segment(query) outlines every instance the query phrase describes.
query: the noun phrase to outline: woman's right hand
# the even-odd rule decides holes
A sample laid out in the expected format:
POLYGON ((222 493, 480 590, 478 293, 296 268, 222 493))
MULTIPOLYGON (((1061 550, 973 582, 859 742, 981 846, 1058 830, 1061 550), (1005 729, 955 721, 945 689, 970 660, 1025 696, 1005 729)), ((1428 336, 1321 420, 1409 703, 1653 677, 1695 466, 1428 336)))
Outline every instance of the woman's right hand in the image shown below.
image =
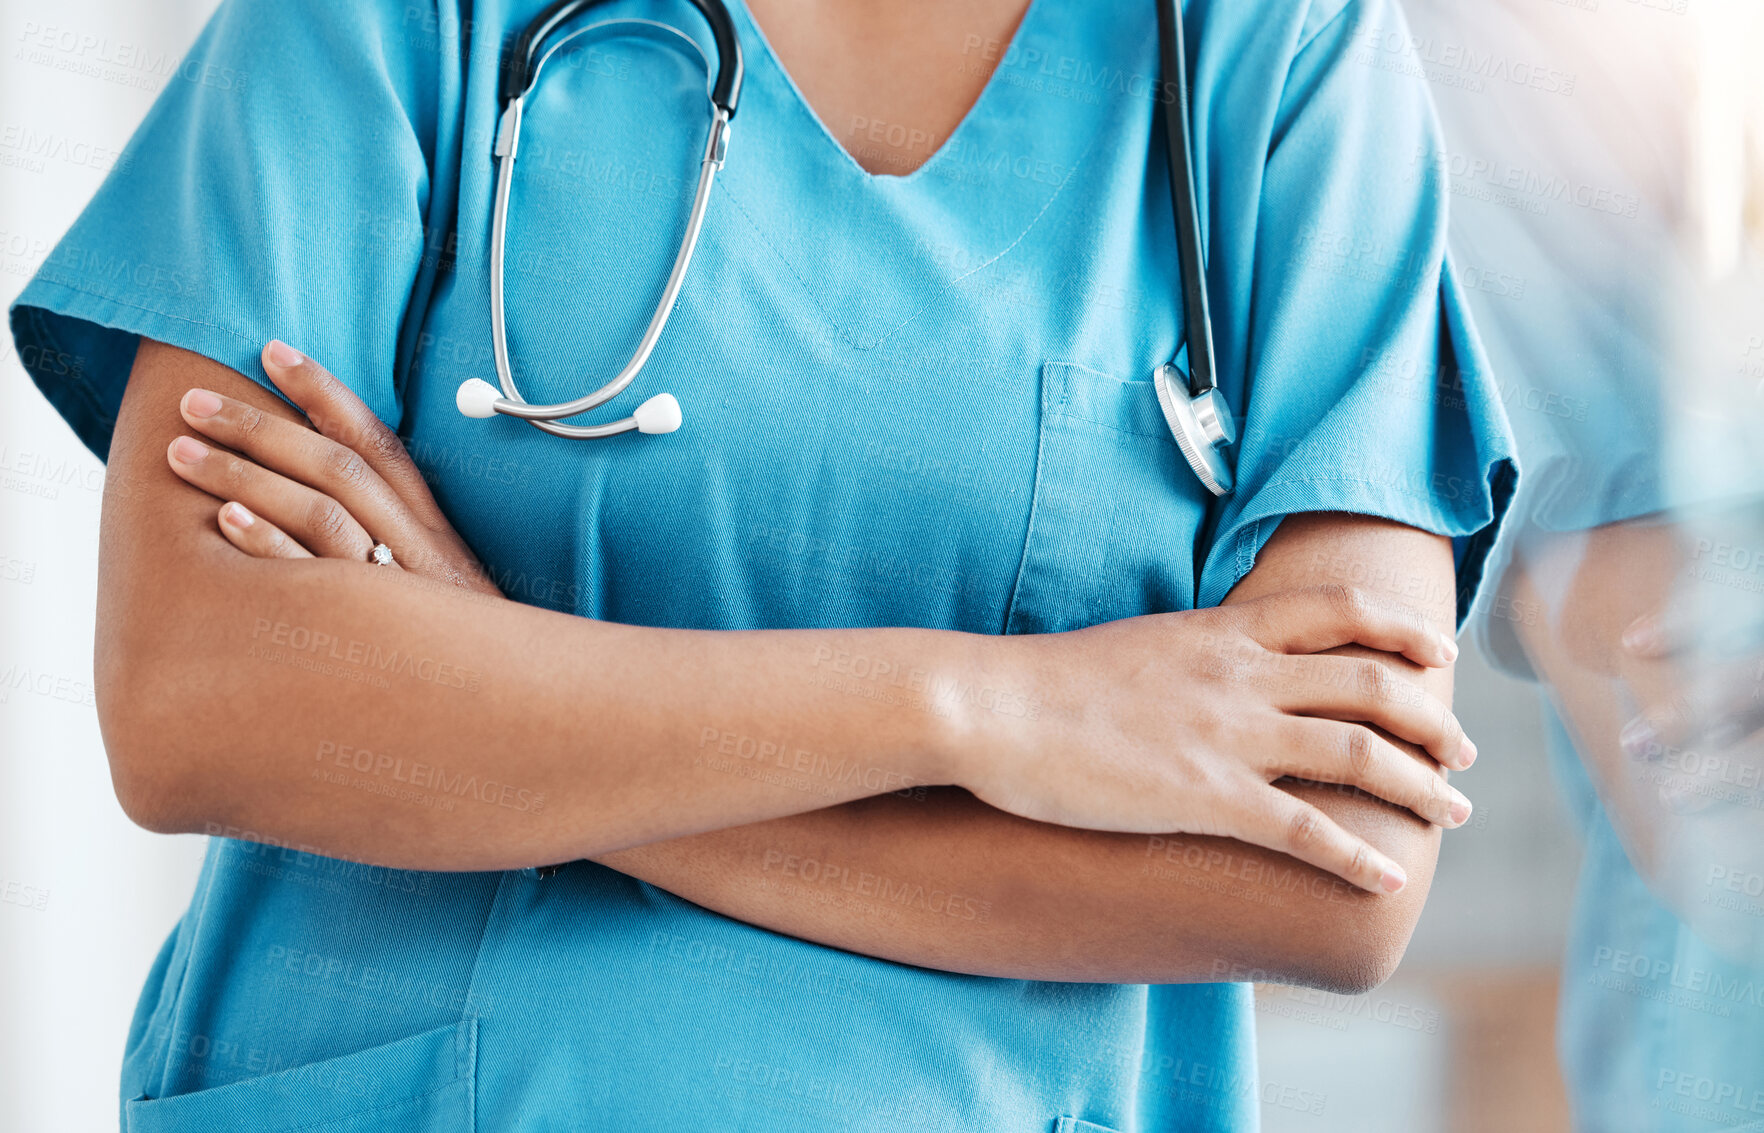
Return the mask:
POLYGON ((1035 719, 1010 719, 980 710, 965 718, 961 731, 967 742, 952 780, 994 807, 1034 820, 1087 829, 1150 834, 1184 833, 1228 837, 1288 854, 1376 893, 1395 893, 1407 880, 1400 866, 1313 805, 1272 785, 1282 777, 1351 785, 1445 827, 1460 826, 1470 815, 1470 802, 1447 784, 1439 768, 1464 769, 1476 755, 1453 713, 1437 698, 1374 659, 1319 654, 1344 645, 1363 645, 1433 668, 1451 665, 1457 645, 1414 610, 1350 587, 1321 585, 1218 608, 1129 618, 1067 633, 999 638, 986 667, 1034 691, 1035 719), (1436 762, 1417 759, 1375 729, 1422 747, 1436 762))

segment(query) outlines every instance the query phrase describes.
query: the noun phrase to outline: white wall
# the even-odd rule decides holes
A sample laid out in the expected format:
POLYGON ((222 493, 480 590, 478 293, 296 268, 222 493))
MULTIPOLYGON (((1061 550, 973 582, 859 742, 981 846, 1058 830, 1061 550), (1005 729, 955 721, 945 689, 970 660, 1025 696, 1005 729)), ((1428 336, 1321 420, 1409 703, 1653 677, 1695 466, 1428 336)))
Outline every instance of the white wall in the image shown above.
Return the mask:
MULTIPOLYGON (((203 840, 152 836, 129 823, 114 800, 90 696, 101 467, 32 387, 8 341, 0 356, 0 894, 10 884, 12 899, 0 901, 0 1129, 30 1133, 114 1129, 120 1054, 136 997, 156 951, 189 900, 203 840)), ((9 303, 90 196, 208 14, 213 0, 0 0, 0 297, 9 303)))

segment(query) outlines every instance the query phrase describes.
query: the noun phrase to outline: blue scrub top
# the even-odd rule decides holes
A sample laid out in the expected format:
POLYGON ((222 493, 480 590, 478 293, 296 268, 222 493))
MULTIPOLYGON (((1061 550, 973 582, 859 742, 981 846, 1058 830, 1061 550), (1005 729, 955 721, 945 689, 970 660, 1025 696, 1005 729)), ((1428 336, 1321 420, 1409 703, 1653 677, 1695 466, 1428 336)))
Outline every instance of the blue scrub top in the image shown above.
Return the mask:
MULTIPOLYGON (((96 454, 105 454, 137 335, 203 353, 267 385, 257 351, 278 336, 322 360, 404 436, 445 511, 512 598, 601 620, 705 628, 915 625, 994 634, 1053 631, 1218 602, 1247 571, 1282 515, 1309 510, 1370 513, 1456 538, 1464 609, 1514 480, 1506 422, 1445 259, 1445 202, 1432 109, 1417 78, 1365 63, 1364 37, 1402 24, 1393 0, 1191 4, 1190 39, 1201 196, 1222 387, 1242 418, 1235 496, 1213 507, 1168 437, 1149 378, 1182 341, 1165 159, 1155 128, 1154 5, 1104 19, 1078 0, 1035 0, 1009 45, 964 44, 976 68, 1003 57, 970 115, 944 140, 866 124, 867 145, 938 146, 929 163, 903 178, 867 174, 816 119, 739 3, 748 82, 697 256, 666 334, 626 402, 671 390, 686 412, 675 435, 563 441, 509 419, 464 420, 452 402, 462 379, 492 376, 487 297, 498 49, 541 0, 454 5, 228 0, 95 199, 12 309, 12 330, 36 382, 96 454)), ((1041 984, 926 971, 820 947, 726 919, 600 866, 453 875, 380 870, 276 847, 224 830, 142 997, 124 1068, 125 1120, 138 1130, 293 1127, 822 1129, 1245 1130, 1258 1124, 1249 987, 1041 984)), ((675 249, 705 133, 704 75, 680 47, 607 29, 552 62, 528 108, 508 252, 511 349, 524 394, 537 402, 577 397, 620 366, 642 331, 675 249)), ((685 4, 607 7, 663 16, 706 40, 685 4)))
MULTIPOLYGON (((1716 1128, 1733 1133, 1764 1133, 1764 968, 1712 948, 1652 892, 1632 863, 1561 718, 1546 707, 1547 741, 1552 771, 1586 844, 1562 973, 1558 1052, 1571 1093, 1576 1129, 1604 1133, 1699 1133, 1716 1128)), ((1759 907, 1747 890, 1725 891, 1711 882, 1704 899, 1739 915, 1759 907)))

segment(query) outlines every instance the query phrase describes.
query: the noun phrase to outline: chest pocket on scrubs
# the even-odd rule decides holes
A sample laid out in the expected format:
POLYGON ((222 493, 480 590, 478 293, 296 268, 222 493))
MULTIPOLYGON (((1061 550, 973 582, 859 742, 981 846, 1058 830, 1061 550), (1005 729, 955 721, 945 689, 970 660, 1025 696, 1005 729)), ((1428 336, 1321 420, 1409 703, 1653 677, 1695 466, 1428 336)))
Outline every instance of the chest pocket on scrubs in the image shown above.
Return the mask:
POLYGON ((1059 632, 1132 616, 1189 609, 1193 599, 1194 547, 1205 509, 1201 486, 1187 469, 1163 419, 1150 378, 1129 381, 1074 363, 1048 362, 1042 368, 1039 438, 1034 495, 1024 555, 1006 623, 1007 634, 1059 632))
MULTIPOLYGON (((477 1019, 466 1020, 355 1053, 165 1099, 134 1099, 125 1104, 126 1133, 209 1133, 220 1129, 242 1133, 375 1133, 421 1129, 426 1133, 474 1133, 477 1019)), ((257 1057, 274 1059, 273 1047, 257 1057)))

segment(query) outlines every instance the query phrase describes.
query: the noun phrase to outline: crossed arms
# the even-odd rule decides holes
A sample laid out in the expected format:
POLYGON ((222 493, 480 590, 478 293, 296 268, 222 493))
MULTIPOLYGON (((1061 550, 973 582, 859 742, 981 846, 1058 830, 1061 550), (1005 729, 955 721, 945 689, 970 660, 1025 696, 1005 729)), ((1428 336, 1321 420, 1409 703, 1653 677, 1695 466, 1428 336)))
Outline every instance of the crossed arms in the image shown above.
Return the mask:
MULTIPOLYGON (((1289 517, 1221 610, 1136 619, 1042 639, 1002 639, 922 629, 702 632, 613 625, 536 609, 448 582, 445 520, 417 509, 404 547, 425 539, 438 568, 420 579, 336 557, 273 558, 241 553, 216 524, 217 501, 252 491, 250 472, 216 446, 204 471, 172 470, 167 446, 194 431, 179 402, 193 386, 219 393, 234 417, 236 450, 301 416, 241 374, 178 348, 143 341, 115 430, 103 519, 97 650, 98 710, 119 802, 137 823, 167 833, 220 827, 334 856, 417 869, 477 871, 591 858, 725 915, 803 939, 891 960, 980 975, 1074 981, 1187 982, 1251 978, 1353 990, 1375 986, 1399 961, 1428 890, 1448 795, 1439 771, 1462 737, 1448 711, 1450 665, 1390 626, 1388 601, 1337 585, 1345 564, 1377 564, 1402 592, 1439 596, 1418 613, 1432 625, 1451 625, 1452 561, 1447 540, 1385 521, 1336 514, 1289 517), (1171 697, 1205 680, 1241 696, 1285 682, 1316 685, 1319 717, 1351 722, 1350 702, 1377 707, 1378 729, 1337 723, 1306 757, 1328 784, 1281 777, 1290 752, 1251 756, 1278 787, 1254 796, 1195 764, 1193 787, 1162 781, 1157 743, 1128 741, 1196 723, 1182 715, 1150 719, 1162 656, 1171 697), (1069 726, 1014 734, 968 714, 947 719, 818 690, 800 677, 818 650, 885 653, 954 674, 1002 664, 1069 726), (341 747, 402 754, 544 797, 541 810, 474 804, 446 812, 325 781, 313 769, 341 747), (438 680, 402 679, 385 689, 264 658, 264 624, 461 664, 488 676, 474 692, 438 680), (885 774, 849 776, 818 792, 705 769, 704 729, 773 735, 782 720, 798 744, 885 774), (1277 633, 1279 602, 1322 602, 1361 632, 1326 634, 1270 651, 1274 666, 1195 648, 1223 633, 1277 633), (1262 800, 1243 812, 1246 836, 1330 866, 1358 883, 1223 833, 1238 795, 1262 800), (1385 857, 1409 882, 1396 894, 1373 891, 1385 857), (1402 807, 1352 788, 1367 784, 1402 807)), ((312 472, 362 482, 374 471, 403 492, 387 433, 358 431, 365 460, 332 459, 312 472)), ((1233 719, 1218 717, 1191 747, 1245 745, 1233 719)), ((346 542, 348 517, 316 505, 304 517, 346 542)))

